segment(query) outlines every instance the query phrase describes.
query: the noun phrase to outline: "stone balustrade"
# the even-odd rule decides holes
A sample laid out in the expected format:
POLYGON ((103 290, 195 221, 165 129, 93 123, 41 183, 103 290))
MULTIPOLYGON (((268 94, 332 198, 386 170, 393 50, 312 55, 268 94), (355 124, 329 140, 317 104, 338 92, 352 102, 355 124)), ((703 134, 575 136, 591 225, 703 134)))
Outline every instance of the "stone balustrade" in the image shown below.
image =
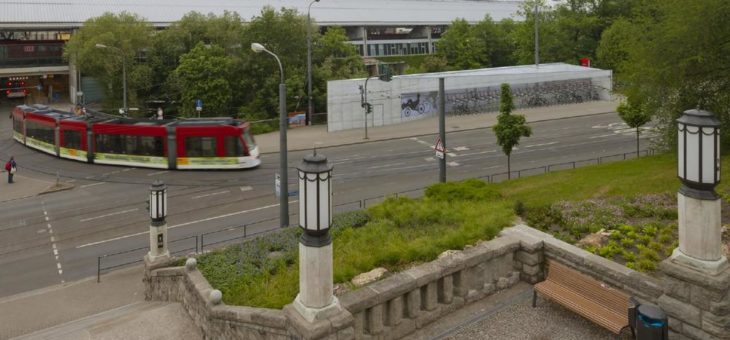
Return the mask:
POLYGON ((519 225, 503 230, 499 237, 460 251, 446 253, 437 260, 405 270, 339 297, 343 312, 329 318, 310 323, 303 319, 291 304, 280 310, 226 305, 210 297, 213 289, 194 265, 183 267, 170 267, 172 262, 151 264, 146 262, 146 299, 180 302, 206 337, 213 339, 397 339, 424 327, 445 315, 470 303, 512 286, 521 280, 533 284, 544 279, 544 258, 556 260, 638 298, 642 302, 657 303, 668 312, 672 338, 695 339, 730 338, 730 273, 710 279, 709 283, 698 282, 698 275, 690 275, 666 261, 661 266, 665 278, 661 280, 635 271, 554 238, 550 235, 523 225, 519 225))

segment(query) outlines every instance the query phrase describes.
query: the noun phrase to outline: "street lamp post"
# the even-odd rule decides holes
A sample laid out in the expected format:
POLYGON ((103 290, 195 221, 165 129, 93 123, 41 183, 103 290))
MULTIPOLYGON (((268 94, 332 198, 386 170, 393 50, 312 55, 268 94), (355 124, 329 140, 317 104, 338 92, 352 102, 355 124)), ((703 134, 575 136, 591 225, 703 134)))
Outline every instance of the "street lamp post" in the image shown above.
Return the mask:
POLYGON ((256 43, 252 43, 251 48, 255 53, 266 52, 275 58, 280 69, 279 101, 280 117, 280 183, 279 187, 280 211, 280 227, 286 227, 289 225, 288 206, 288 187, 287 164, 287 126, 286 103, 286 87, 283 67, 277 55, 266 49, 262 44, 256 43))
POLYGON ((321 0, 314 0, 309 3, 307 14, 307 82, 308 90, 307 94, 308 98, 308 108, 306 118, 306 125, 312 125, 313 105, 312 97, 312 93, 311 56, 311 28, 310 13, 311 7, 315 2, 319 2, 321 0))
POLYGON ((127 95, 127 88, 126 65, 126 57, 123 50, 119 48, 98 43, 94 46, 97 48, 106 49, 111 49, 119 51, 122 59, 123 73, 123 106, 124 114, 128 114, 127 95))
POLYGON ((333 294, 333 252, 332 239, 329 232, 332 222, 332 173, 333 167, 324 155, 316 154, 316 148, 313 154, 305 156, 298 168, 298 176, 300 197, 299 204, 299 225, 303 231, 299 244, 299 293, 295 299, 293 305, 300 315, 309 322, 326 319, 331 316, 342 312, 342 308, 338 300, 333 294))
POLYGON ((163 182, 159 180, 155 180, 149 190, 149 213, 151 221, 150 226, 150 249, 147 255, 148 259, 153 262, 161 258, 165 258, 169 257, 168 243, 167 238, 167 228, 166 219, 168 203, 167 202, 167 188, 163 182))
POLYGON ((683 182, 678 194, 679 246, 672 254, 672 260, 709 273, 716 274, 728 267, 728 262, 722 251, 721 199, 714 189, 720 181, 720 122, 713 113, 701 110, 688 110, 677 120, 678 128, 678 178, 683 182))

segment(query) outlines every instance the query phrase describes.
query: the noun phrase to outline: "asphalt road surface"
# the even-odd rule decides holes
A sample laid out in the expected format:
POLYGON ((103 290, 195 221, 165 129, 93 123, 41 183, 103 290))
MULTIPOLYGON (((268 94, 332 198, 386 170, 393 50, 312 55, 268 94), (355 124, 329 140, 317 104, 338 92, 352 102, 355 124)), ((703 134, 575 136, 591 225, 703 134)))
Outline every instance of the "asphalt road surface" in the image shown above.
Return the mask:
MULTIPOLYGON (((278 201, 274 195, 274 177, 278 167, 279 154, 264 154, 260 168, 243 171, 174 171, 94 165, 59 159, 24 147, 10 139, 8 132, 0 141, 0 150, 21 160, 25 175, 52 178, 56 176, 74 185, 74 189, 0 204, 0 297, 97 275, 98 258, 106 254, 129 251, 123 254, 101 258, 102 268, 142 259, 149 242, 149 219, 145 204, 150 183, 155 179, 163 179, 168 186, 169 203, 168 224, 171 251, 185 253, 200 247, 200 235, 229 228, 230 230, 205 235, 206 250, 223 244, 210 245, 220 240, 243 236, 244 228, 247 235, 278 228, 278 201)), ((412 190, 410 195, 419 195, 421 188, 438 181, 439 170, 433 147, 436 135, 318 149, 335 166, 333 183, 335 212, 357 209, 365 198, 367 205, 376 203, 383 195, 412 190)), ((522 176, 540 173, 545 165, 564 163, 555 169, 569 167, 565 163, 635 151, 635 131, 627 128, 615 113, 532 123, 533 137, 525 138, 512 154, 512 170, 540 168, 522 172, 522 176)), ((447 179, 453 180, 504 173, 506 169, 506 158, 497 145, 491 128, 448 133, 447 179)), ((289 191, 297 190, 295 169, 306 152, 289 152, 289 191)), ((297 222, 298 196, 290 197, 290 225, 297 222)), ((494 180, 503 180, 507 175, 497 175, 494 180)), ((642 139, 652 135, 645 132, 642 139)))

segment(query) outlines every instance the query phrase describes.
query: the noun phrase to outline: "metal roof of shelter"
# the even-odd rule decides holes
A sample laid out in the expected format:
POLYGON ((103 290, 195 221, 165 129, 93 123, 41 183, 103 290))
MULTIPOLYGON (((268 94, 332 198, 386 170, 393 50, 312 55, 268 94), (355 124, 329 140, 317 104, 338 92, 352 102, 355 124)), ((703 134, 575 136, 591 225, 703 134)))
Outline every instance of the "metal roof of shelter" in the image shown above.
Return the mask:
MULTIPOLYGON (((220 15, 227 11, 237 12, 245 22, 258 15, 266 5, 276 9, 287 8, 295 8, 301 13, 306 14, 310 0, 158 0, 153 1, 145 0, 0 0, 0 29, 18 28, 27 29, 52 28, 78 28, 88 19, 99 16, 107 12, 120 13, 124 11, 139 15, 155 26, 163 27, 181 19, 185 14, 194 11, 206 14, 211 13, 220 15)), ((310 14, 322 26, 433 25, 446 25, 458 18, 463 18, 472 24, 481 21, 487 13, 496 21, 506 18, 521 19, 517 12, 523 1, 474 1, 452 0, 324 0, 312 6, 310 14)))
POLYGON ((600 69, 575 65, 563 63, 548 63, 540 64, 538 68, 533 64, 527 65, 511 66, 457 71, 439 72, 393 76, 403 79, 428 78, 441 78, 479 76, 508 75, 525 74, 565 73, 604 71, 600 69))

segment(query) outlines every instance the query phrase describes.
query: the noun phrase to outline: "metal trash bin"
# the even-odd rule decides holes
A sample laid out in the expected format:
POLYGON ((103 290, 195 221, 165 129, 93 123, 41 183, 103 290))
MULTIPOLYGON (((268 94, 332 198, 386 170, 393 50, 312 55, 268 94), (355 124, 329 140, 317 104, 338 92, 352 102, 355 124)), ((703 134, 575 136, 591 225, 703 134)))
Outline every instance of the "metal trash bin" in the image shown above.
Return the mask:
POLYGON ((630 324, 635 332, 635 336, 637 340, 668 340, 668 319, 666 314, 660 307, 650 304, 638 304, 636 300, 631 299, 633 304, 629 310, 630 324))

